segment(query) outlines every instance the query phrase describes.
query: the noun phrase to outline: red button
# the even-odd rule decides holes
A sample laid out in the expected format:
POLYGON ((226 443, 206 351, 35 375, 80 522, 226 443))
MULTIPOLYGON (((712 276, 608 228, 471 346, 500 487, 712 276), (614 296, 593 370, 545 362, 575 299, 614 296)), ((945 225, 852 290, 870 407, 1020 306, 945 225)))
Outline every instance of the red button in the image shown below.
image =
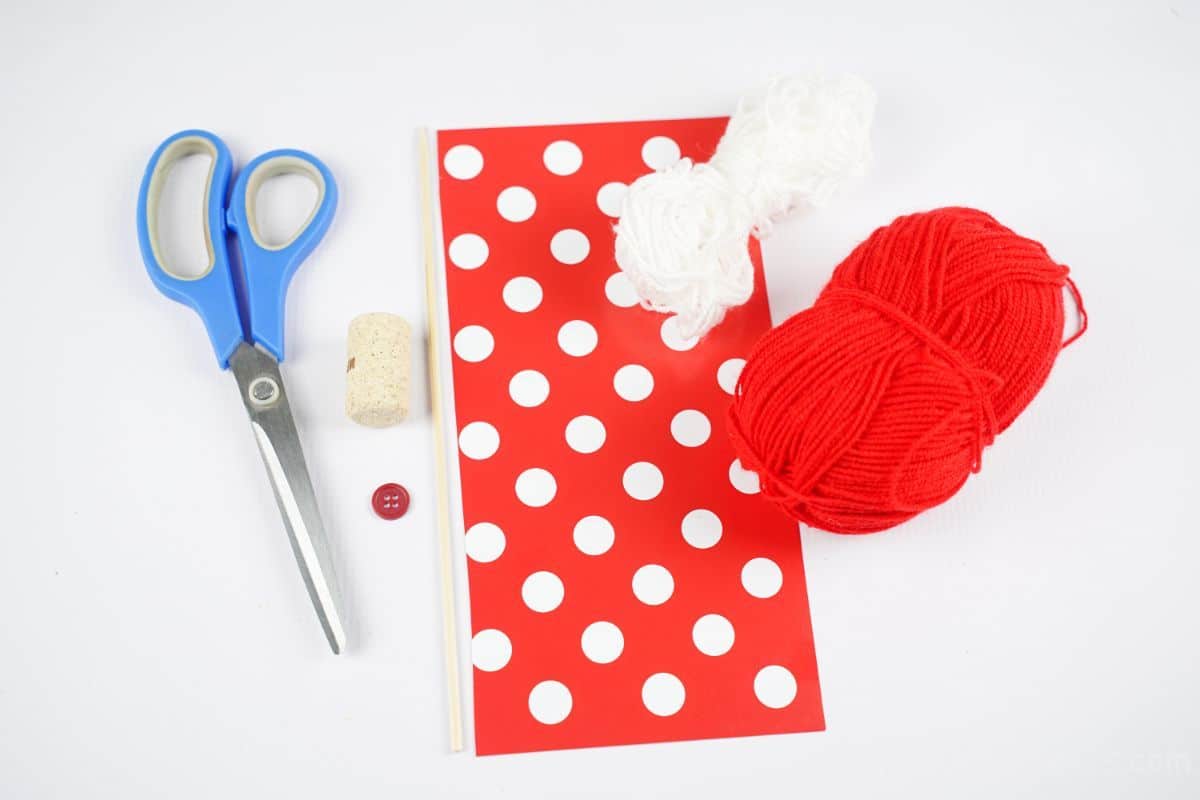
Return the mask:
POLYGON ((394 483, 386 483, 377 488, 372 497, 372 507, 378 516, 387 520, 393 520, 398 519, 404 515, 408 509, 410 500, 407 490, 401 485, 394 483))

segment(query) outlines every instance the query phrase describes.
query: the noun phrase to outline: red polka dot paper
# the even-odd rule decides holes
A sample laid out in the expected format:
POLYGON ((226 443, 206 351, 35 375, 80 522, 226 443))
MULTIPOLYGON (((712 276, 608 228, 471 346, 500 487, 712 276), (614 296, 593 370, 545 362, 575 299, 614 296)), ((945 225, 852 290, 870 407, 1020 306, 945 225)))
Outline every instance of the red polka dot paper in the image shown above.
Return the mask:
POLYGON ((683 157, 709 158, 727 121, 715 119, 442 131, 438 134, 439 186, 450 329, 452 373, 471 609, 476 751, 483 754, 816 730, 824 726, 798 530, 758 495, 757 478, 737 465, 723 426, 727 407, 746 352, 770 324, 759 253, 752 245, 757 281, 752 299, 700 341, 682 339, 667 316, 642 309, 613 257, 613 228, 625 187, 637 176, 683 157))

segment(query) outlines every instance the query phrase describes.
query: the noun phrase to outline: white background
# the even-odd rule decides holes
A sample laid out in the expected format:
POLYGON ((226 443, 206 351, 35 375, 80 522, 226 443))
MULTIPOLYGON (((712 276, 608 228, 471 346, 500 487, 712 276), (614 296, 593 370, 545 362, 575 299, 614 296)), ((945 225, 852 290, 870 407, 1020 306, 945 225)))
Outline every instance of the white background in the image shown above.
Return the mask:
POLYGON ((0 315, 5 333, 3 498, 0 562, 0 798, 427 797, 1012 797, 1195 797, 1200 787, 1200 552, 1196 346, 1200 13, 1196 0, 1107 3, 726 2, 480 3, 53 3, 0 3, 0 315), (875 168, 831 208, 783 223, 765 247, 776 319, 803 308, 852 245, 898 214, 948 204, 974 204, 1035 239, 1072 268, 1094 319, 1089 334, 1061 357, 1039 399, 986 454, 984 470, 951 502, 890 533, 858 538, 803 532, 828 727, 825 733, 483 758, 447 754, 436 581, 428 407, 420 400, 411 421, 385 432, 354 427, 342 414, 345 327, 356 313, 388 309, 423 325, 414 128, 728 114, 740 93, 771 75, 813 67, 859 72, 879 90, 875 168), (339 179, 343 198, 332 230, 294 282, 289 302, 287 378, 347 593, 352 652, 330 656, 305 597, 231 378, 216 371, 198 319, 151 287, 135 244, 133 206, 146 157, 166 134, 195 125, 219 132, 242 162, 272 146, 302 147, 323 156, 339 179), (383 524, 367 508, 371 489, 390 479, 410 487, 415 507, 401 523, 383 524))

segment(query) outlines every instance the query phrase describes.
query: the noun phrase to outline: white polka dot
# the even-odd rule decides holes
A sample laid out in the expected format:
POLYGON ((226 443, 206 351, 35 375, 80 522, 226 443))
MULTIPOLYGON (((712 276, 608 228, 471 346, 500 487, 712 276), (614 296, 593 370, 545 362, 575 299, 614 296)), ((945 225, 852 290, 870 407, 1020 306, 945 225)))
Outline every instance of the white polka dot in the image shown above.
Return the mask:
POLYGON ((595 328, 590 324, 581 320, 573 320, 564 324, 558 331, 557 340, 560 348, 569 355, 577 357, 586 356, 594 350, 598 342, 598 335, 595 328))
POLYGON ((515 312, 524 313, 534 310, 541 304, 543 297, 543 291, 541 285, 533 278, 526 276, 519 276, 511 279, 506 283, 502 291, 502 295, 505 305, 515 312))
POLYGON ((743 567, 741 574, 741 581, 744 588, 749 594, 755 597, 765 599, 773 596, 781 589, 783 581, 782 571, 776 563, 770 559, 763 557, 758 557, 748 561, 743 567))
POLYGON ((476 421, 465 426, 460 433, 459 440, 460 450, 469 458, 476 460, 484 460, 495 454, 500 444, 499 433, 495 427, 486 422, 476 421))
POLYGON ((490 356, 494 348, 494 338, 488 329, 479 325, 468 325, 459 330, 455 336, 453 344, 456 354, 464 360, 473 363, 482 361, 490 356))
POLYGON ((647 368, 638 364, 629 364, 618 369, 614 375, 613 383, 616 393, 623 399, 633 402, 641 401, 650 395, 654 386, 653 376, 647 368))
POLYGON ((553 500, 557 490, 556 482, 552 474, 545 469, 537 468, 532 468, 522 472, 518 477, 515 484, 515 491, 520 501, 526 505, 533 507, 543 507, 553 500))
POLYGON ((493 672, 500 670, 509 663, 512 653, 512 646, 511 641, 507 635, 498 629, 485 629, 476 633, 472 640, 471 652, 473 665, 482 671, 493 672))
POLYGON ((604 443, 606 436, 606 430, 601 421, 594 417, 586 415, 582 415, 572 419, 565 428, 565 437, 568 444, 572 449, 580 453, 587 454, 593 453, 600 449, 604 443))
POLYGON ((581 647, 586 657, 595 663, 604 664, 612 663, 620 656, 623 650, 624 642, 622 631, 614 624, 607 621, 598 621, 587 626, 581 635, 581 647))
POLYGON ((479 174, 483 167, 483 156, 477 148, 469 145, 456 145, 448 150, 444 156, 443 165, 447 173, 458 180, 467 180, 473 178, 479 174))
POLYGON ((664 717, 671 716, 678 712, 684 704, 686 696, 685 687, 678 677, 669 673, 662 672, 650 676, 644 683, 642 689, 642 700, 644 705, 649 711, 657 716, 664 717))
POLYGON ((528 220, 534 213, 536 209, 536 199, 532 192, 525 187, 517 186, 512 186, 501 191, 497 198, 497 210, 504 219, 513 222, 522 222, 528 220))
POLYGON ((562 602, 564 595, 564 586, 560 578, 552 572, 546 571, 538 571, 529 575, 523 583, 521 591, 522 599, 525 604, 530 610, 540 613, 547 613, 557 608, 562 602))
POLYGON ((682 535, 689 545, 698 549, 707 549, 716 545, 721 538, 723 531, 723 526, 719 516, 707 509, 700 508, 692 510, 685 515, 681 524, 682 535))
POLYGON ((632 580, 632 589, 638 600, 647 605, 655 606, 662 605, 670 598, 674 590, 674 582, 672 574, 663 566, 656 564, 648 564, 639 568, 635 573, 632 580))
POLYGON ((795 698, 797 691, 797 682, 792 673, 784 667, 779 665, 771 665, 759 670, 754 680, 754 691, 756 696, 761 703, 769 708, 778 709, 783 708, 791 704, 795 698))
POLYGON ((653 170, 661 170, 671 166, 681 158, 681 152, 679 146, 673 139, 665 136, 656 136, 647 140, 643 145, 641 155, 644 163, 653 170))
POLYGON ((670 427, 673 438, 681 445, 688 447, 697 447, 704 444, 708 439, 711 433, 711 425, 707 417, 700 411, 693 409, 687 409, 680 412, 673 417, 670 427))
POLYGON ((547 146, 543 153, 543 161, 547 169, 556 175, 563 176, 572 174, 579 169, 583 161, 583 153, 577 145, 567 140, 558 140, 547 146))
POLYGON ((615 531, 611 523, 606 518, 596 515, 589 515, 579 520, 573 528, 573 539, 577 548, 585 554, 593 556, 600 555, 608 551, 614 543, 615 537, 615 531))
POLYGON ((564 229, 556 233, 552 238, 550 244, 551 253, 557 261, 569 265, 575 265, 585 260, 590 251, 590 243, 585 234, 575 229, 564 229))
POLYGON ((734 628, 728 619, 718 614, 708 614, 699 618, 693 626, 692 635, 693 641, 698 650, 707 656, 719 656, 728 652, 733 645, 735 637, 734 628))
POLYGON ((609 301, 619 307, 626 308, 636 306, 639 302, 639 298, 631 282, 624 272, 619 271, 610 276, 605 282, 605 294, 609 301))
POLYGON ((452 263, 462 269, 470 270, 478 268, 486 262, 489 254, 489 249, 485 240, 479 235, 472 233, 464 233, 454 238, 451 242, 448 249, 449 257, 452 263))
POLYGON ((610 182, 603 185, 597 193, 596 199, 597 205, 602 212, 609 217, 619 218, 623 202, 628 190, 628 186, 620 182, 610 182))
POLYGON ((515 374, 509 382, 509 394, 513 401, 522 407, 531 408, 541 405, 547 399, 550 392, 550 386, 547 378, 540 372, 530 369, 526 369, 515 374))
POLYGON ((528 700, 528 706, 531 714, 538 722, 548 725, 558 724, 567 718, 572 709, 572 697, 568 688, 559 681, 547 680, 539 683, 531 690, 528 700))
POLYGON ((622 481, 625 491, 633 498, 639 500, 650 500, 657 496, 662 490, 664 481, 662 473, 657 466, 648 462, 636 462, 628 467, 623 474, 622 481))
POLYGON ((495 524, 488 522, 479 522, 469 528, 465 535, 465 547, 467 555, 474 561, 481 563, 489 563, 496 560, 504 551, 506 544, 506 539, 502 530, 495 524))
POLYGON ((745 469, 741 464, 740 460, 736 459, 731 463, 729 471, 729 479, 734 488, 740 492, 746 494, 757 494, 760 490, 760 483, 758 474, 753 471, 745 469))
POLYGON ((667 347, 675 351, 686 351, 692 349, 700 340, 696 337, 685 338, 681 335, 678 328, 678 316, 672 315, 663 322, 660 328, 660 333, 662 340, 667 347))
POLYGON ((741 358, 732 358, 723 362, 718 369, 717 374, 717 380, 720 387, 727 393, 731 395, 735 392, 737 381, 747 361, 741 358))

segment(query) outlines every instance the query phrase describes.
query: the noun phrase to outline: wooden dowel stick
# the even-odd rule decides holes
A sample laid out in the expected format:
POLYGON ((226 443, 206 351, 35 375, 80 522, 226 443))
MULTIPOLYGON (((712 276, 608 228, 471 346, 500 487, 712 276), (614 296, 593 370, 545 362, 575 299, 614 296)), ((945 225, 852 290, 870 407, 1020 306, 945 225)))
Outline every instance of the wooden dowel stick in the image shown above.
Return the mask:
POLYGON ((447 688, 447 704, 451 752, 463 750, 463 733, 458 651, 457 623, 449 505, 449 493, 443 410, 442 384, 440 376, 439 315, 436 274, 435 237, 432 198, 431 144, 428 131, 422 127, 419 133, 419 161, 421 192, 421 214, 428 325, 428 363, 435 466, 437 529, 441 590, 441 604, 445 677, 447 688))

